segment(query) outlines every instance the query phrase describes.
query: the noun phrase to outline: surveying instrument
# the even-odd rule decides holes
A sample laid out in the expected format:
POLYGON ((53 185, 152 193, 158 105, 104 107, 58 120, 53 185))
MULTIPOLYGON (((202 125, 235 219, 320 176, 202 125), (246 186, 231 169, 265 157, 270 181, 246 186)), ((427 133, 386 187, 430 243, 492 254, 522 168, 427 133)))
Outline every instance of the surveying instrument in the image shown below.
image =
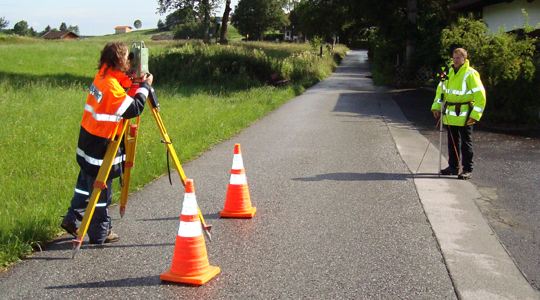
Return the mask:
MULTIPOLYGON (((137 117, 135 123, 125 119, 122 128, 117 127, 108 146, 93 187, 89 202, 79 229, 77 237, 73 241, 72 258, 74 258, 81 245, 86 234, 95 209, 96 204, 103 189, 107 188, 106 183, 112 167, 113 161, 123 139, 124 143, 126 160, 125 160, 122 184, 120 204, 120 215, 122 219, 126 210, 131 172, 135 159, 135 153, 137 142, 140 117, 137 117)), ((169 154, 170 155, 180 177, 181 182, 185 186, 187 179, 159 113, 160 111, 159 103, 153 87, 150 87, 147 103, 151 111, 163 139, 161 143, 165 144, 167 149, 167 164, 169 168, 169 154)), ((130 48, 129 59, 132 66, 127 75, 134 79, 131 91, 135 91, 142 80, 140 79, 149 72, 148 63, 148 48, 146 48, 143 41, 133 41, 130 48)), ((212 226, 207 225, 199 208, 197 207, 202 226, 203 231, 207 237, 211 240, 210 230, 212 226)), ((171 184, 170 173, 169 169, 169 180, 171 184)))

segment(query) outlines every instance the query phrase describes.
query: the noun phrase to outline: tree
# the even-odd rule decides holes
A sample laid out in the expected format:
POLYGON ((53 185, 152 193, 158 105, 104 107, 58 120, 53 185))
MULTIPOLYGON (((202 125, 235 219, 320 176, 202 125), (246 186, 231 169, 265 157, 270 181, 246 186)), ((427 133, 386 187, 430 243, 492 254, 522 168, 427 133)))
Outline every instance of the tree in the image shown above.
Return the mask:
POLYGON ((51 29, 50 25, 47 25, 47 26, 43 31, 39 32, 39 35, 40 37, 44 35, 50 31, 51 31, 51 29))
POLYGON ((337 38, 342 31, 353 24, 347 14, 348 8, 339 1, 331 0, 305 0, 298 4, 294 10, 296 16, 299 28, 298 28, 302 33, 310 38, 319 37, 327 41, 332 41, 333 46, 335 45, 337 38))
POLYGON ((226 2, 225 9, 223 14, 222 21, 220 36, 220 43, 222 44, 226 44, 227 42, 227 34, 229 15, 231 11, 230 3, 231 5, 231 0, 226 0, 226 2))
POLYGON ((67 30, 72 32, 78 35, 79 35, 79 30, 78 25, 70 25, 67 29, 67 30))
POLYGON ((288 26, 289 22, 281 6, 281 2, 277 0, 240 0, 234 12, 232 19, 232 23, 238 30, 244 36, 248 34, 254 36, 258 36, 261 41, 264 37, 264 32, 272 29, 277 30, 284 26, 288 26))
POLYGON ((140 20, 136 20, 135 22, 134 20, 134 26, 137 30, 141 28, 142 26, 142 22, 140 20))
POLYGON ((60 31, 66 31, 68 30, 67 26, 65 22, 62 22, 59 28, 60 31))
POLYGON ((21 20, 14 25, 13 31, 14 33, 19 35, 24 36, 28 34, 28 25, 26 21, 22 20, 21 20))
POLYGON ((0 17, 0 29, 6 28, 9 24, 9 21, 6 20, 5 17, 0 17))
POLYGON ((158 4, 159 6, 158 10, 161 14, 165 13, 169 10, 173 10, 187 8, 191 7, 196 13, 196 15, 202 22, 204 26, 204 42, 209 44, 209 38, 211 22, 211 14, 216 8, 220 0, 158 0, 158 4))
POLYGON ((166 26, 164 22, 160 19, 159 18, 157 25, 157 26, 160 32, 161 31, 165 31, 167 27, 166 26))
POLYGON ((165 23, 168 30, 171 30, 173 26, 184 24, 195 22, 196 22, 196 13, 192 6, 187 6, 182 8, 181 8, 174 11, 168 15, 166 17, 166 21, 165 23))

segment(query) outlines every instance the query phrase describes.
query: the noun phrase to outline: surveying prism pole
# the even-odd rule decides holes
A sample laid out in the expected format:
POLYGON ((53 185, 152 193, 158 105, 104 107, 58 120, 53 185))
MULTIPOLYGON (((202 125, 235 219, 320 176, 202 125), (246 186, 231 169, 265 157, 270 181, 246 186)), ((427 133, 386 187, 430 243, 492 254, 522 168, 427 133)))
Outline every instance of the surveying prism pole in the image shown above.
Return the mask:
POLYGON ((443 67, 442 72, 438 75, 440 80, 441 94, 441 107, 439 119, 440 123, 439 136, 439 167, 437 172, 440 178, 441 174, 442 166, 442 147, 443 123, 443 117, 445 113, 446 109, 446 103, 444 98, 446 86, 445 87, 445 82, 449 79, 447 74, 446 73, 446 68, 448 67, 443 67))
POLYGON ((443 122, 443 115, 445 107, 443 97, 444 99, 444 94, 445 93, 441 94, 441 100, 443 100, 441 104, 440 118, 439 137, 439 162, 438 167, 439 165, 438 172, 439 177, 441 176, 442 164, 442 150, 443 122))

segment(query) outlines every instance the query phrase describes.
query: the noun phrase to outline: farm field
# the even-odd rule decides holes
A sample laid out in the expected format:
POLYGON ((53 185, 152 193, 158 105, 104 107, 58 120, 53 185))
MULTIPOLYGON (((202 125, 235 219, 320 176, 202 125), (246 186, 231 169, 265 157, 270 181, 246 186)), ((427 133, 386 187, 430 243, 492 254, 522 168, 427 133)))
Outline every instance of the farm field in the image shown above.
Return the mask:
MULTIPOLYGON (((182 163, 192 160, 210 147, 230 137, 293 97, 303 92, 305 88, 329 75, 348 49, 340 45, 335 52, 319 57, 309 44, 233 43, 227 46, 213 45, 208 46, 196 41, 167 41, 155 42, 150 40, 154 30, 135 33, 95 37, 77 41, 48 41, 0 35, 0 119, 3 125, 0 131, 0 194, 3 204, 0 208, 0 266, 7 266, 35 251, 62 232, 59 223, 70 202, 79 168, 75 160, 75 151, 82 112, 90 84, 95 76, 99 52, 108 41, 120 40, 129 45, 132 40, 143 39, 150 52, 150 70, 154 75, 154 85, 160 102, 162 118, 182 163), (274 73, 291 79, 291 83, 282 87, 274 87, 267 82, 268 75, 274 73), (191 82, 185 75, 186 71, 199 79, 191 82), (203 70, 218 70, 209 75, 203 70)), ((135 191, 167 172, 164 147, 161 143, 160 134, 150 113, 146 110, 142 115, 136 162, 131 179, 131 190, 135 191)), ((114 180, 115 202, 119 197, 119 182, 114 180)))

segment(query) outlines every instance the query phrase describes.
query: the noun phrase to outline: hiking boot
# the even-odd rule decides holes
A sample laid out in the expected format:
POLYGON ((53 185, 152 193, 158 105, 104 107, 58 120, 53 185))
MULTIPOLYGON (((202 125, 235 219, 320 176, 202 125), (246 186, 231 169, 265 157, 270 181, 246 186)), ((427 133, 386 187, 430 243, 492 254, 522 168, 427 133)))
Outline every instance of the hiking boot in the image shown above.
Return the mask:
POLYGON ((445 169, 443 169, 440 171, 442 175, 458 175, 458 169, 453 167, 450 167, 450 166, 445 169))
POLYGON ((460 179, 467 180, 472 178, 472 172, 470 171, 463 171, 462 173, 458 175, 459 180, 460 179))
POLYGON ((110 230, 108 235, 102 243, 93 241, 90 240, 89 243, 92 244, 101 244, 110 243, 114 243, 118 241, 119 241, 119 236, 110 230))
POLYGON ((68 233, 76 237, 78 236, 78 228, 73 224, 66 221, 63 221, 61 224, 61 228, 62 228, 68 233))

